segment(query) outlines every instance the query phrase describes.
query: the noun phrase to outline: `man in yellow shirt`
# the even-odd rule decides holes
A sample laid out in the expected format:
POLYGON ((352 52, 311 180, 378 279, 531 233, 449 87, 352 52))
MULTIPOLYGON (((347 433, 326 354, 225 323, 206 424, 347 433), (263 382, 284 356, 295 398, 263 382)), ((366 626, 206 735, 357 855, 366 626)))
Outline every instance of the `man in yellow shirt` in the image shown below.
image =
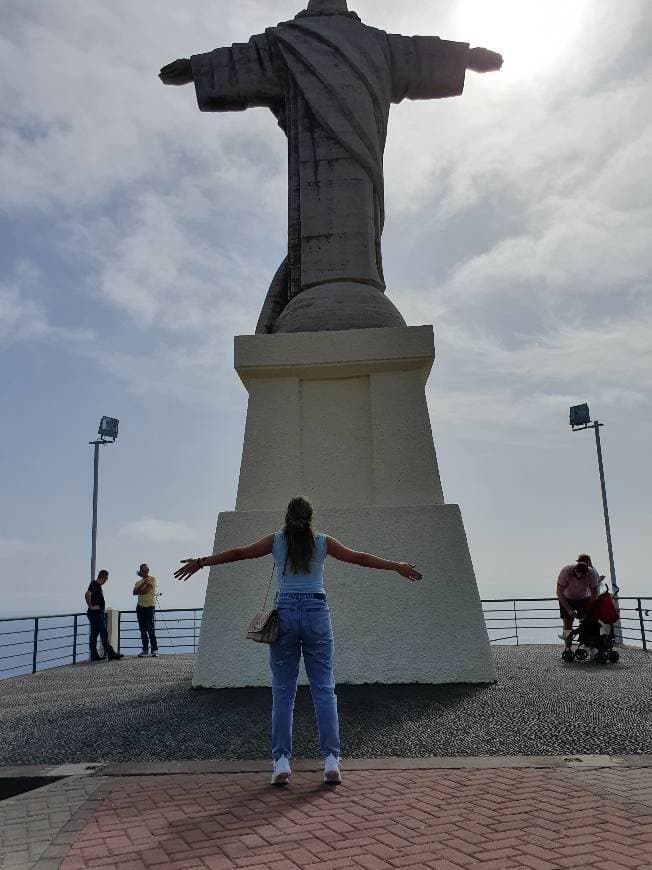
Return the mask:
POLYGON ((134 585, 133 594, 138 596, 136 611, 142 642, 142 651, 138 657, 147 657, 151 647, 151 657, 158 657, 158 646, 155 631, 156 578, 150 574, 148 564, 142 563, 137 573, 141 579, 134 585))

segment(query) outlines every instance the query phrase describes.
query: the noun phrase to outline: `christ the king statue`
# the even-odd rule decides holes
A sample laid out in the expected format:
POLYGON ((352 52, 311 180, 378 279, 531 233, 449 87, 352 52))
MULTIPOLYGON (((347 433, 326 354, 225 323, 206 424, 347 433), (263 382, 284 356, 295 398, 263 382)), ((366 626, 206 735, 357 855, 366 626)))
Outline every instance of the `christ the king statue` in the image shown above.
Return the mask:
POLYGON ((159 78, 168 85, 194 84, 200 111, 236 111, 254 107, 269 107, 287 136, 289 160, 288 254, 273 279, 259 319, 256 333, 315 331, 406 325, 399 312, 386 296, 381 254, 384 208, 383 160, 390 106, 405 99, 431 99, 461 95, 467 68, 482 73, 501 69, 502 56, 486 49, 426 36, 404 37, 364 25, 344 0, 310 0, 308 8, 294 18, 251 38, 248 42, 175 61, 162 68, 159 78))

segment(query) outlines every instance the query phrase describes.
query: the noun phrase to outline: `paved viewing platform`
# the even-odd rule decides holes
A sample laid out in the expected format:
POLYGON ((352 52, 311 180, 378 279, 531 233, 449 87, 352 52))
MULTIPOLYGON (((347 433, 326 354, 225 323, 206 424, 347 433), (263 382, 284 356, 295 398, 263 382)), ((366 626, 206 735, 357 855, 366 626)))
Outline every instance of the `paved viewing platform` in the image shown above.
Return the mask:
POLYGON ((0 866, 5 870, 81 870, 98 867, 119 870, 239 870, 337 870, 341 868, 441 870, 528 868, 532 870, 652 868, 652 658, 641 650, 625 649, 617 665, 563 664, 558 646, 494 647, 499 683, 488 686, 337 686, 343 739, 344 783, 334 790, 321 784, 312 709, 307 689, 300 689, 297 706, 294 776, 285 790, 269 787, 269 688, 194 692, 190 687, 192 656, 176 656, 61 668, 1 682, 0 718, 0 796, 12 792, 18 777, 51 777, 50 784, 0 802, 0 866))
MULTIPOLYGON (((477 686, 383 685, 337 687, 344 758, 510 755, 599 754, 647 753, 652 750, 652 656, 638 649, 626 648, 619 663, 605 666, 561 662, 560 646, 494 647, 499 682, 495 685, 477 686)), ((0 707, 0 764, 56 764, 72 762, 144 762, 211 759, 232 760, 268 758, 272 690, 265 688, 210 690, 191 690, 192 656, 177 655, 151 659, 126 658, 121 661, 63 667, 2 682, 2 703, 0 707)), ((318 750, 312 705, 308 690, 300 686, 295 714, 295 757, 315 758, 318 750)))

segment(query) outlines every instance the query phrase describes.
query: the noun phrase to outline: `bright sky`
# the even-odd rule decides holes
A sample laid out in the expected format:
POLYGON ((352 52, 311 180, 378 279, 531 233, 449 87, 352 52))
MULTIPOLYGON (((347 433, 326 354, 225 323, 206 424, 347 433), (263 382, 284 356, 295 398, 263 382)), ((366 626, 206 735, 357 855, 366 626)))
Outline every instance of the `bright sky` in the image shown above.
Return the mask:
MULTIPOLYGON (((247 394, 231 367, 233 335, 253 332, 263 298, 286 245, 286 141, 266 109, 218 116, 198 113, 191 88, 163 88, 157 70, 169 60, 245 39, 300 10, 290 0, 30 0, 3 4, 0 42, 0 483, 0 616, 79 611, 89 574, 92 440, 102 414, 120 418, 120 438, 102 451, 98 566, 112 571, 106 597, 113 607, 132 607, 130 589, 139 563, 147 560, 164 594, 161 606, 202 606, 206 577, 181 588, 170 577, 179 558, 211 550, 217 512, 234 508, 247 394)), ((468 77, 465 95, 455 100, 403 104, 393 110, 386 161, 388 219, 383 245, 389 293, 411 325, 434 323, 438 357, 427 391, 446 500, 461 505, 482 597, 551 595, 557 569, 586 550, 603 573, 608 567, 594 444, 590 433, 570 434, 568 407, 586 401, 601 422, 617 569, 623 595, 652 593, 645 541, 651 525, 651 272, 652 20, 645 0, 351 0, 365 22, 394 32, 432 34, 487 46, 506 55, 502 74, 468 77)))

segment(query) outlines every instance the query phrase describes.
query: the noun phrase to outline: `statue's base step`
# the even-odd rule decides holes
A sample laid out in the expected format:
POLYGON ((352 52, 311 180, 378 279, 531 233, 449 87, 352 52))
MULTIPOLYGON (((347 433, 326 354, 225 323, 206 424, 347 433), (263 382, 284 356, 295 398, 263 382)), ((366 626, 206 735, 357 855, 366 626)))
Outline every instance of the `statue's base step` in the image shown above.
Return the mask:
MULTIPOLYGON (((423 580, 414 584, 397 574, 360 568, 329 558, 326 563, 325 582, 335 634, 335 677, 338 684, 487 683, 495 681, 494 666, 460 511, 456 505, 415 506, 317 510, 316 528, 355 549, 371 552, 393 560, 412 561, 423 574, 423 580)), ((194 687, 219 688, 270 685, 267 647, 245 639, 247 624, 261 606, 272 565, 272 557, 215 567, 211 571, 193 677, 194 687)), ((283 517, 278 511, 242 511, 219 514, 215 550, 252 542, 280 527, 283 517)))

